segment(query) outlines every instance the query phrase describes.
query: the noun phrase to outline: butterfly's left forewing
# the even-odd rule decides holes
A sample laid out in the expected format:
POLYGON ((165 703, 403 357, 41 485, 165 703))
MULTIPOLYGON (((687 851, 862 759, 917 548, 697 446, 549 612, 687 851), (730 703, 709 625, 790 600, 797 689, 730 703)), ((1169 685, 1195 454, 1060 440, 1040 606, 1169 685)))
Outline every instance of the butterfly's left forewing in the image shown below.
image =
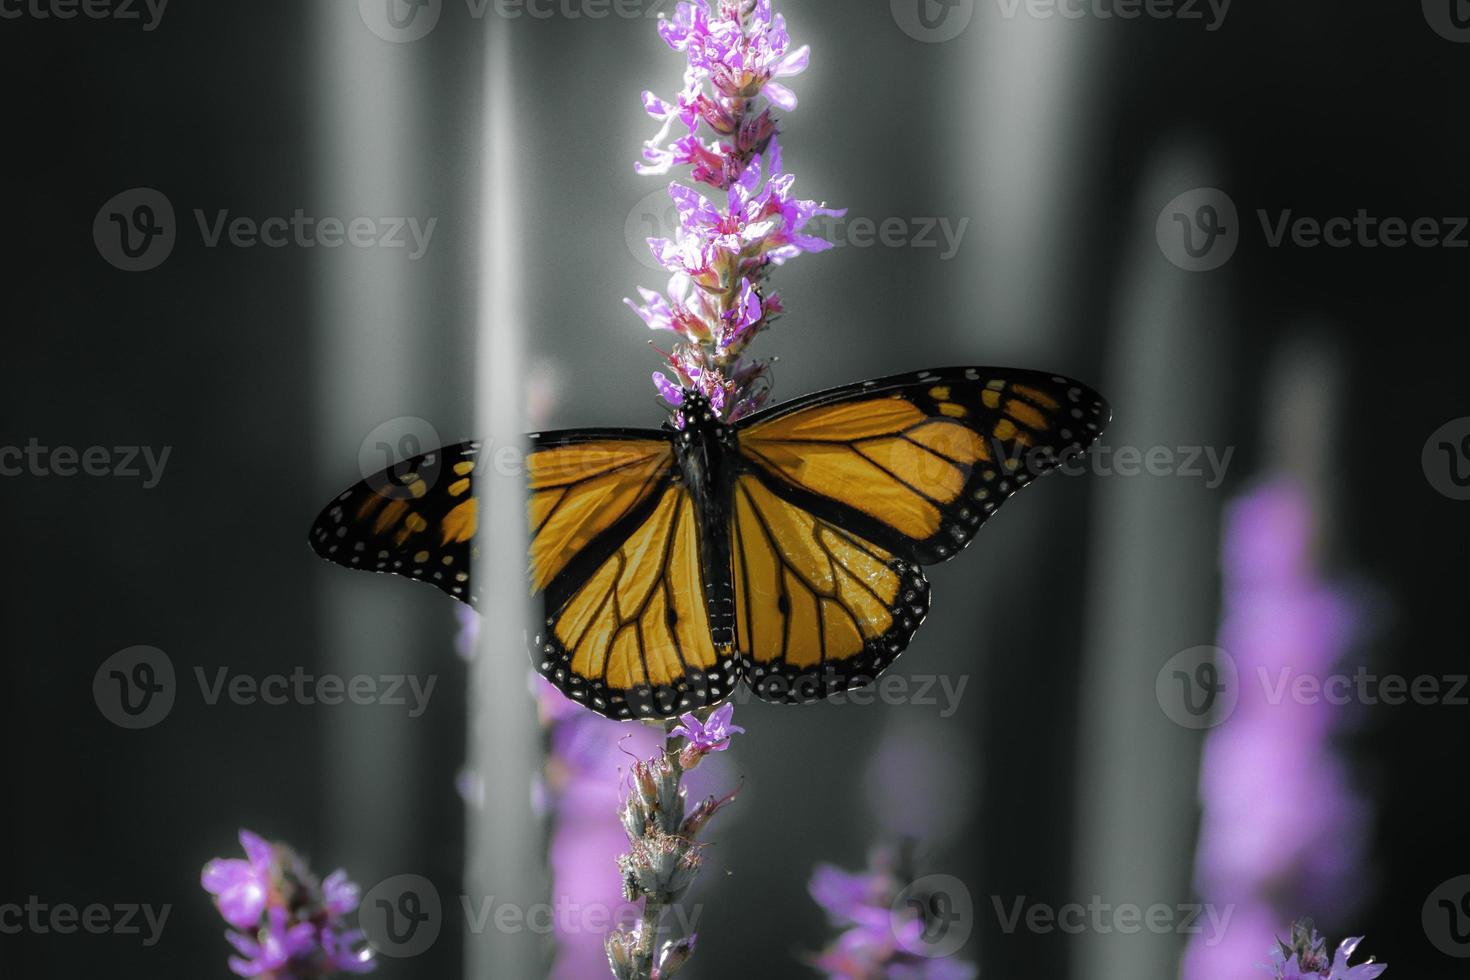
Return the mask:
POLYGON ((781 404, 740 423, 739 446, 748 468, 779 496, 910 561, 928 565, 951 558, 967 545, 978 529, 1016 490, 1090 446, 1110 418, 1108 408, 1099 394, 1072 379, 1037 372, 984 367, 940 369, 861 383, 781 404))

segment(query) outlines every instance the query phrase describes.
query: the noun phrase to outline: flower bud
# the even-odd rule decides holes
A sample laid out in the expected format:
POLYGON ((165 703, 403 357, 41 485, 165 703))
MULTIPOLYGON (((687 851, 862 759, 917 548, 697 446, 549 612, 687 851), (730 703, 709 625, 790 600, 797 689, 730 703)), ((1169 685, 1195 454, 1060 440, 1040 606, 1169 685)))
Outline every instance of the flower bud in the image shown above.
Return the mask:
POLYGON ((605 944, 605 948, 612 974, 615 980, 637 980, 639 974, 638 967, 637 940, 635 935, 622 929, 608 934, 605 944))
POLYGON ((719 800, 712 796, 707 798, 695 807, 685 820, 680 828, 679 833, 686 838, 693 839, 704 827, 716 812, 733 801, 739 790, 737 789, 719 800))
POLYGON ((646 835, 647 831, 647 813, 639 802, 634 798, 630 796, 623 808, 619 812, 619 817, 630 842, 635 841, 646 835))
POLYGON ((692 955, 697 937, 696 933, 686 937, 665 943, 659 956, 656 976, 658 980, 670 980, 692 955))

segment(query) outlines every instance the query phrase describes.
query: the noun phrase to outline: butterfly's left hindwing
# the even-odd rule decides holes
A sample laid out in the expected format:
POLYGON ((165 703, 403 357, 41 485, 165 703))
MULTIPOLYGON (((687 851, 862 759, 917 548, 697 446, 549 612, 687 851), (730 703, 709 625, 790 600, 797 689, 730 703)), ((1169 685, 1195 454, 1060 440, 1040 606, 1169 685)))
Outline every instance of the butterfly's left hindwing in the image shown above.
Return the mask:
POLYGON ((344 567, 399 575, 432 584, 454 598, 473 605, 476 598, 470 583, 478 518, 473 476, 477 462, 478 443, 462 443, 417 456, 354 485, 321 512, 308 535, 312 549, 320 556, 344 567))

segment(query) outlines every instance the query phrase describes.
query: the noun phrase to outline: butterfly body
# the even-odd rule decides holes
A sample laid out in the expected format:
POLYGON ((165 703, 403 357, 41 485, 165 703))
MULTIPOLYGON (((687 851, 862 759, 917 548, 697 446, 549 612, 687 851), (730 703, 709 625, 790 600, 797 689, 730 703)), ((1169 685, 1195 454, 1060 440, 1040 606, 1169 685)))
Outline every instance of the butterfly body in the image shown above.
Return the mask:
MULTIPOLYGON (((534 435, 527 461, 531 589, 542 598, 543 624, 534 637, 533 665, 568 696, 612 718, 664 718, 725 699, 743 682, 764 700, 799 704, 869 683, 903 652, 930 609, 930 590, 921 566, 952 559, 1014 491, 1088 446, 1108 421, 1107 405, 1093 390, 1062 376, 999 368, 950 368, 876 380, 814 394, 727 424, 698 393, 687 391, 675 419, 662 428, 578 430, 534 435)), ((310 538, 317 553, 339 564, 426 580, 464 602, 475 602, 471 576, 475 537, 473 481, 479 447, 466 443, 410 460, 390 477, 381 473, 339 496, 320 516, 310 538)))
MULTIPOLYGON (((667 424, 664 430, 671 440, 677 465, 676 482, 682 482, 687 489, 699 526, 709 528, 728 527, 733 506, 738 466, 738 436, 735 428, 722 420, 701 393, 687 392, 678 414, 678 424, 667 424)), ((728 535, 706 534, 700 540, 707 614, 713 646, 725 657, 733 652, 735 617, 730 541, 728 535)))

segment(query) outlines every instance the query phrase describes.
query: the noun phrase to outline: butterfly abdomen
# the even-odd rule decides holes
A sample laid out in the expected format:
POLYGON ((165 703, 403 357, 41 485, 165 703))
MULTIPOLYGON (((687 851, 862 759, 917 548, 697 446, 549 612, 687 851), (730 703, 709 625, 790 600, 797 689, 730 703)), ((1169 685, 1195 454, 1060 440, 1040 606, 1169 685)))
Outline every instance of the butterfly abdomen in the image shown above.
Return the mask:
POLYGON ((703 586, 712 642, 719 658, 733 653, 735 641, 735 592, 732 575, 732 557, 728 529, 732 507, 737 466, 736 439, 733 428, 719 419, 701 398, 692 395, 681 410, 683 424, 674 437, 680 479, 687 488, 698 515, 703 586))

